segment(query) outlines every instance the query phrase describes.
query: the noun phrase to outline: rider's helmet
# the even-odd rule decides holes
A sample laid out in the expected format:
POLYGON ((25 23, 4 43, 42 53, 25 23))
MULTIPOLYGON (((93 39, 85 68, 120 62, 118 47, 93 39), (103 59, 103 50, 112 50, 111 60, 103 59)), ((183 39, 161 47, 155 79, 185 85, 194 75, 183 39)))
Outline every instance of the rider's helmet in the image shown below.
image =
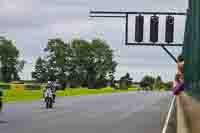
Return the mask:
POLYGON ((56 87, 54 82, 52 81, 48 81, 47 84, 47 88, 50 88, 54 94, 56 91, 56 87))
POLYGON ((52 87, 52 83, 53 82, 49 81, 47 83, 47 88, 51 88, 52 87))

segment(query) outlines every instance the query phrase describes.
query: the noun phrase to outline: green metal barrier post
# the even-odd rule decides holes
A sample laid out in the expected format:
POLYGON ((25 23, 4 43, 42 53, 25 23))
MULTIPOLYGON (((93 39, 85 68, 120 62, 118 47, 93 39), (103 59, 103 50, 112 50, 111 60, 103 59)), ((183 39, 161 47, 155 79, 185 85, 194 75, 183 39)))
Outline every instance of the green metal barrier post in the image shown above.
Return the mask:
POLYGON ((186 23, 185 33, 184 48, 184 58, 185 60, 184 73, 186 89, 186 93, 196 99, 199 99, 200 101, 200 7, 200 1, 198 0, 189 0, 189 6, 187 18, 186 23))

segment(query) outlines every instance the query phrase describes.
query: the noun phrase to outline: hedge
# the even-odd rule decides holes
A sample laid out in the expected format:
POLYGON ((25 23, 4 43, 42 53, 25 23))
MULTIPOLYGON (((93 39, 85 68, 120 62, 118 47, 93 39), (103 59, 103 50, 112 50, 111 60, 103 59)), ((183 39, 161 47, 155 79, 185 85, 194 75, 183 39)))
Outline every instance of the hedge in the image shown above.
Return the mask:
POLYGON ((19 89, 34 90, 40 90, 44 87, 42 85, 38 84, 0 84, 0 90, 15 89, 19 89))
POLYGON ((4 96, 3 95, 3 91, 0 90, 0 97, 4 96))
POLYGON ((10 84, 0 84, 0 90, 3 89, 1 90, 10 89, 10 84))
POLYGON ((25 88, 28 90, 41 90, 42 89, 42 85, 38 84, 25 84, 25 88))

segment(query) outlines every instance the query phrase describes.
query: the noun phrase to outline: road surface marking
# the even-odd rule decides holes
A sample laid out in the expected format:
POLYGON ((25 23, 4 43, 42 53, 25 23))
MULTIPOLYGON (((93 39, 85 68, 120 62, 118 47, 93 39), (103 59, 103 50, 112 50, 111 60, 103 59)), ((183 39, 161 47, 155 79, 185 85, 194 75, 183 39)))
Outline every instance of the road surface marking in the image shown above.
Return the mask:
POLYGON ((170 106, 169 112, 168 112, 166 120, 163 128, 162 133, 166 133, 169 121, 173 107, 175 100, 175 96, 174 96, 170 106))

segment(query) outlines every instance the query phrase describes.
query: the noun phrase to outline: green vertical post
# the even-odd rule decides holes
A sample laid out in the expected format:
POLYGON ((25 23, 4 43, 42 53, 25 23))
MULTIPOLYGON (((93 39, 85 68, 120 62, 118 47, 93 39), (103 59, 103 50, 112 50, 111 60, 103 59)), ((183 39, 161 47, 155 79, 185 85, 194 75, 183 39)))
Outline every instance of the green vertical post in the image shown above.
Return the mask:
POLYGON ((192 23, 191 18, 191 5, 190 5, 191 3, 189 2, 189 7, 187 11, 187 14, 185 27, 184 42, 183 52, 184 58, 184 63, 185 61, 184 68, 184 78, 186 91, 189 93, 189 91, 191 91, 192 90, 190 85, 191 69, 189 68, 191 64, 191 59, 189 59, 193 56, 190 56, 192 52, 191 37, 191 30, 192 28, 191 21, 192 23))
POLYGON ((200 7, 200 1, 198 0, 190 0, 189 3, 188 15, 187 15, 185 32, 184 45, 184 58, 185 60, 184 73, 186 89, 186 92, 193 97, 199 99, 200 97, 200 7))

